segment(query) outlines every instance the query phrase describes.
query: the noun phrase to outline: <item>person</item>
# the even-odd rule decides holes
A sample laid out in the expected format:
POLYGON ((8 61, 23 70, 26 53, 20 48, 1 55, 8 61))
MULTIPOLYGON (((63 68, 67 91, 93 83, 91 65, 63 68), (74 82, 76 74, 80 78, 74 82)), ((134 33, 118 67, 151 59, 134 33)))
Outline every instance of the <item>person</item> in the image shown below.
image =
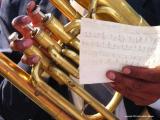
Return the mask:
MULTIPOLYGON (((5 82, 4 81, 2 86, 1 89, 1 95, 4 95, 5 94, 4 90, 5 91, 9 90, 10 91, 8 95, 11 95, 8 98, 1 100, 4 101, 0 103, 6 102, 10 102, 8 104, 9 107, 11 107, 6 110, 3 109, 3 113, 0 111, 4 117, 5 119, 9 120, 13 119, 12 120, 16 119, 17 120, 21 120, 30 118, 34 120, 39 119, 41 119, 41 117, 39 118, 34 117, 41 114, 37 114, 39 110, 38 108, 34 109, 30 109, 29 111, 26 111, 26 109, 24 113, 24 107, 23 108, 19 108, 13 109, 13 102, 15 107, 16 105, 17 107, 17 102, 13 101, 12 97, 13 97, 17 98, 14 100, 16 100, 20 99, 21 103, 24 103, 23 99, 22 99, 23 97, 24 96, 17 91, 13 93, 15 94, 13 94, 12 90, 15 89, 13 86, 9 89, 6 87, 9 83, 7 81, 7 85, 5 84, 4 83, 6 83, 6 79, 5 82), (17 93, 20 94, 19 97, 15 96, 12 96, 17 94, 17 93), (29 113, 28 112, 30 111, 34 111, 33 113, 35 114, 29 113), (13 113, 14 110, 14 115, 13 113), (10 116, 12 117, 7 117, 10 116), (14 117, 16 116, 17 118, 14 117), (19 113, 21 114, 18 114, 19 113), (22 117, 19 117, 20 116, 22 117)), ((135 0, 134 5, 132 1, 128 1, 133 7, 138 8, 135 10, 139 11, 138 10, 140 11, 140 7, 142 9, 144 7, 148 5, 152 5, 150 4, 146 1, 139 1, 139 3, 142 3, 140 4, 139 5, 137 0, 136 2, 135 0), (141 4, 143 3, 143 5, 141 4)), ((24 41, 20 43, 17 47, 20 46, 24 48, 22 49, 25 49, 31 45, 28 44, 31 44, 24 41)), ((111 76, 116 76, 116 80, 118 79, 116 75, 118 74, 114 74, 117 72, 110 71, 110 72, 107 72, 107 75, 110 79, 110 74, 111 72, 111 76), (108 75, 109 73, 109 77, 108 75)), ((34 59, 33 58, 29 59, 24 58, 23 62, 27 63, 28 60, 29 62, 30 63, 35 63, 34 59)), ((33 104, 34 107, 33 103, 29 103, 31 104, 27 104, 27 108, 29 106, 30 108, 33 104), (32 104, 31 105, 31 106, 28 105, 32 104)), ((133 112, 134 107, 132 107, 132 114, 133 116, 135 109, 133 112)), ((113 83, 113 85, 110 85, 114 88, 115 87, 113 87, 115 83, 117 82, 113 83)), ((104 94, 104 92, 102 96, 99 96, 103 98, 104 94)), ((141 110, 136 113, 138 115, 141 110)), ((13 46, 11 47, 15 47, 15 46, 16 45, 12 44, 13 46)), ((21 3, 21 5, 24 5, 24 4, 21 3)), ((28 102, 28 100, 26 97, 25 100, 27 99, 28 102)), ((4 109, 4 106, 2 103, 3 107, 4 109)), ((26 7, 24 6, 21 8, 26 7)), ((95 94, 97 93, 95 92, 94 92, 95 94)), ((6 104, 5 108, 7 106, 6 104)), ((3 5, 3 0, 2 3, 3 5)), ((158 4, 153 4, 156 5, 158 4)), ((17 49, 19 48, 14 48, 17 49)), ((154 18, 153 20, 155 20, 154 18)), ((24 106, 24 104, 22 105, 24 106)), ((47 120, 49 120, 48 118, 47 120)))

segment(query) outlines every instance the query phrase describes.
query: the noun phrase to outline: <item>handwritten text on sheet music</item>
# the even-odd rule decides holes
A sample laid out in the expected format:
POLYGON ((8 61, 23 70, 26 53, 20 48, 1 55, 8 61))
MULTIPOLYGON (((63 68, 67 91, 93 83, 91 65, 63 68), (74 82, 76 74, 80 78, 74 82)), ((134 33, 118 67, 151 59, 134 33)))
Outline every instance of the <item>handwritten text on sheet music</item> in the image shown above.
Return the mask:
POLYGON ((97 83, 107 82, 107 80, 105 76, 106 71, 112 69, 117 70, 121 70, 122 67, 126 65, 133 65, 140 66, 155 67, 159 65, 160 65, 160 27, 139 27, 107 22, 87 19, 83 19, 81 25, 81 31, 80 38, 81 42, 80 57, 80 83, 84 84, 97 83))

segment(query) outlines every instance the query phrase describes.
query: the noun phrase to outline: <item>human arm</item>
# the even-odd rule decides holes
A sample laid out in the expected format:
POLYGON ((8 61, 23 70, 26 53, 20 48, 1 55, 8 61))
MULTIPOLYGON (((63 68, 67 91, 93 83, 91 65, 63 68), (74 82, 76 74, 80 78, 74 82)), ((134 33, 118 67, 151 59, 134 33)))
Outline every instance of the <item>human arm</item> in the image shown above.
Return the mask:
POLYGON ((157 68, 148 68, 133 66, 125 66, 122 70, 121 72, 113 71, 112 70, 107 72, 106 76, 110 79, 114 81, 110 84, 112 88, 119 92, 124 96, 132 101, 137 105, 143 106, 147 106, 151 104, 152 104, 158 100, 159 100, 160 96, 159 87, 160 89, 160 70, 157 66, 157 68))

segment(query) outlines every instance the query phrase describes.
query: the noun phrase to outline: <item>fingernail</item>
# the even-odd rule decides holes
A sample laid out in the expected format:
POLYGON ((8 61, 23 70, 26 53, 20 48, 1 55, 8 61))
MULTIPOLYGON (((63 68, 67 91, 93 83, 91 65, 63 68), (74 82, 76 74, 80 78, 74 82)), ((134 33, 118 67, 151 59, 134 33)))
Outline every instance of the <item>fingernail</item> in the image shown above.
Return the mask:
POLYGON ((33 63, 37 63, 38 62, 40 58, 38 56, 34 56, 32 60, 33 63))
POLYGON ((132 71, 128 68, 125 68, 121 71, 126 74, 130 74, 131 72, 132 71))
POLYGON ((117 77, 116 76, 114 72, 108 72, 107 75, 108 78, 112 80, 113 80, 117 77))

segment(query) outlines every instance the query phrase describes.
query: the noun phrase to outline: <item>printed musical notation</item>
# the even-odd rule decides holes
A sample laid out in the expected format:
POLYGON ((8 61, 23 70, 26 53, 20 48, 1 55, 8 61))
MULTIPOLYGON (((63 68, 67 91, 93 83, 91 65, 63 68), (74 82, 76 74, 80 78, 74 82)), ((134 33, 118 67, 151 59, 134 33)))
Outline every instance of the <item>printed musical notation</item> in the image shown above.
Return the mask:
POLYGON ((121 70, 122 67, 126 65, 144 66, 151 67, 155 67, 159 65, 160 65, 160 27, 140 27, 136 26, 124 25, 118 23, 106 22, 97 20, 93 20, 84 18, 81 22, 81 33, 79 37, 80 37, 81 44, 80 53, 80 83, 83 84, 99 83, 110 82, 105 76, 106 71, 109 70, 121 70))

